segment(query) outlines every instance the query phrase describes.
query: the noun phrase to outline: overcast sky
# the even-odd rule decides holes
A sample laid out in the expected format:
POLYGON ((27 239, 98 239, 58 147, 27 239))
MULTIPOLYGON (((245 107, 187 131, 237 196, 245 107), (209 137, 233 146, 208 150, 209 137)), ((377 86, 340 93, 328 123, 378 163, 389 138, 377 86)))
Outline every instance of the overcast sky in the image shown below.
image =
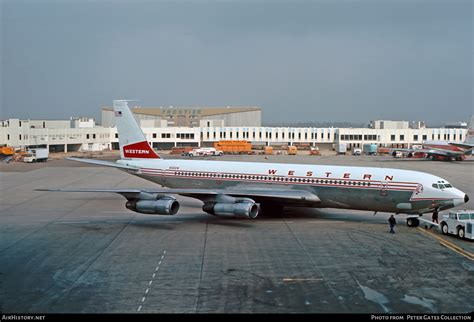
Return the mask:
POLYGON ((469 0, 388 0, 250 1, 45 1, 1 0, 1 95, 0 118, 38 118, 59 119, 74 116, 94 116, 100 121, 100 107, 120 98, 141 99, 141 106, 262 106, 264 122, 333 121, 365 122, 371 119, 425 120, 430 123, 467 120, 473 112, 473 2, 469 0))

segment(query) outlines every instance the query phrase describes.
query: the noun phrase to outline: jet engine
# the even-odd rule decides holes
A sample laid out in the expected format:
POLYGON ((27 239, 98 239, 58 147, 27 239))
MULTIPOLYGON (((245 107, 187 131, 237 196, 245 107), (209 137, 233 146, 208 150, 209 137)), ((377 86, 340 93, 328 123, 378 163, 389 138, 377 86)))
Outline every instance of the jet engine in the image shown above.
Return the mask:
POLYGON ((232 197, 235 201, 234 203, 214 202, 207 202, 204 204, 202 210, 212 215, 226 217, 243 218, 247 218, 254 219, 258 216, 259 210, 259 205, 252 200, 247 198, 237 199, 232 197))
POLYGON ((155 215, 174 215, 178 212, 179 208, 179 202, 175 198, 169 197, 164 197, 157 199, 153 200, 147 199, 136 199, 130 200, 126 202, 126 208, 139 213, 155 215))

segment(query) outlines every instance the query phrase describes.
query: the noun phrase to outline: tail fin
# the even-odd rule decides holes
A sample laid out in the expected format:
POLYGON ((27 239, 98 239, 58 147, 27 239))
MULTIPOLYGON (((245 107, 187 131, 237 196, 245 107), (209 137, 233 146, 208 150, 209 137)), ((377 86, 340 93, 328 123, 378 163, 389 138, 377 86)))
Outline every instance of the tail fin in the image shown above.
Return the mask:
POLYGON ((468 132, 466 136, 465 142, 464 142, 465 144, 474 145, 474 116, 471 116, 471 118, 468 127, 468 132))
POLYGON ((159 157, 150 146, 128 106, 128 100, 114 100, 113 103, 118 135, 121 158, 146 159, 159 159, 159 157))

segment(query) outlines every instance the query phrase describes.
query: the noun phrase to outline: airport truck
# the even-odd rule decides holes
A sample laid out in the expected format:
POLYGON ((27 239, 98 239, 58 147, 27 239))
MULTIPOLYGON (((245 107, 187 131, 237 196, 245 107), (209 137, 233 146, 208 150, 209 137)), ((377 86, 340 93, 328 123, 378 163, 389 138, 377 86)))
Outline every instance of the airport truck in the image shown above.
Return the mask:
POLYGON ((364 144, 363 146, 363 150, 364 154, 369 155, 377 155, 377 144, 364 144))
POLYGON ((448 215, 444 215, 442 220, 440 223, 441 232, 444 234, 452 234, 457 236, 462 239, 466 238, 467 239, 474 240, 474 234, 473 230, 474 226, 474 210, 460 210, 456 211, 450 211, 448 215))
POLYGON ((347 144, 345 143, 338 143, 337 146, 337 151, 336 149, 337 154, 346 154, 347 150, 347 144))
POLYGON ((195 157, 198 156, 219 156, 223 155, 223 151, 219 150, 217 150, 214 148, 196 148, 191 151, 187 152, 187 156, 195 157))
POLYGON ((49 152, 48 148, 36 148, 34 149, 29 149, 23 160, 23 161, 27 163, 40 162, 45 162, 47 161, 49 156, 49 152))
POLYGON ((407 225, 410 227, 417 227, 420 221, 424 223, 425 228, 437 226, 443 234, 448 235, 448 234, 455 235, 462 239, 467 239, 474 240, 474 210, 456 210, 454 211, 450 211, 448 215, 444 215, 439 224, 433 222, 422 218, 418 218, 412 217, 407 218, 407 225))

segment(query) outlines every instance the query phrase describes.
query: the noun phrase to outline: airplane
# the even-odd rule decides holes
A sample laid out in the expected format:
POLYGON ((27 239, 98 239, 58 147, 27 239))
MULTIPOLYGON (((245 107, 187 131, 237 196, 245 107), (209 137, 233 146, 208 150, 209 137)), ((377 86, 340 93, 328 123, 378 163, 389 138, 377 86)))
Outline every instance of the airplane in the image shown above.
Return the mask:
POLYGON ((467 155, 472 155, 474 148, 474 117, 471 117, 471 121, 470 121, 467 135, 463 143, 442 141, 426 141, 422 143, 422 149, 392 149, 392 156, 396 156, 398 151, 401 152, 405 152, 410 157, 417 153, 422 153, 426 155, 426 157, 432 160, 447 161, 464 161, 467 155))
POLYGON ((163 159, 151 148, 139 126, 134 118, 126 100, 113 100, 121 158, 115 162, 71 157, 66 159, 115 168, 158 184, 163 187, 138 189, 106 189, 67 188, 53 189, 35 189, 41 191, 118 193, 127 199, 126 208, 135 212, 152 215, 175 215, 179 209, 179 203, 174 195, 192 197, 203 202, 202 210, 209 214, 223 217, 255 219, 260 213, 270 213, 282 211, 283 207, 338 208, 410 214, 412 219, 406 223, 415 227, 420 223, 416 218, 424 213, 448 209, 468 202, 469 198, 465 193, 455 188, 445 179, 424 172, 385 168, 273 163, 197 160, 163 159))

